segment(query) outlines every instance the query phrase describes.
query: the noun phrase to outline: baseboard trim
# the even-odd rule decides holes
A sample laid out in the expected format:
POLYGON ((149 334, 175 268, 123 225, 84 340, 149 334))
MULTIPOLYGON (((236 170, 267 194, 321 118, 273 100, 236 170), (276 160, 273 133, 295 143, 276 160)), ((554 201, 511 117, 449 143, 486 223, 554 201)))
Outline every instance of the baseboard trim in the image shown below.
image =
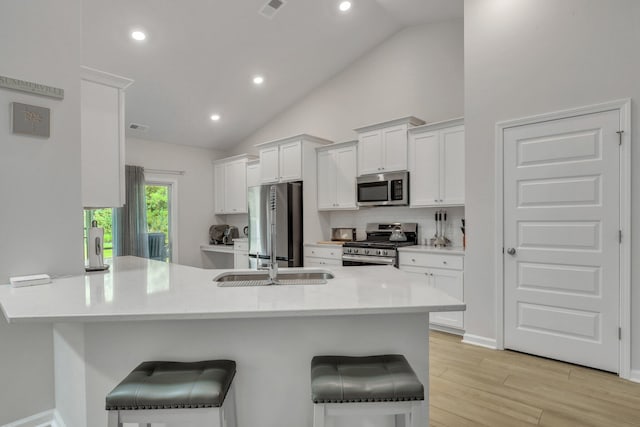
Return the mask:
POLYGON ((432 331, 433 330, 450 334, 452 334, 460 336, 464 336, 464 330, 459 329, 442 325, 432 324, 428 325, 432 331))
POLYGON ((0 427, 66 427, 55 410, 48 410, 22 419, 11 422, 0 427))
POLYGON ((463 337, 462 343, 469 344, 482 347, 497 350, 497 343, 496 339, 479 336, 465 333, 463 337))
POLYGON ((640 370, 631 370, 630 373, 630 375, 628 379, 633 382, 640 383, 640 370))

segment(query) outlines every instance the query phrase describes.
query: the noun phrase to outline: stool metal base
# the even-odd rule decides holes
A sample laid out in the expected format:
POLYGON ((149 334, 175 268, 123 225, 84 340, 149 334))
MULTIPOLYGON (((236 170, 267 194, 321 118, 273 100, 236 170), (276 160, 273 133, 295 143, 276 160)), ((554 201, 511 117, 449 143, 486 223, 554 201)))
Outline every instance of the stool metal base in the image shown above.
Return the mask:
POLYGON ((348 403, 314 403, 313 427, 326 427, 327 416, 363 415, 395 415, 395 423, 396 427, 423 427, 427 425, 428 421, 428 410, 427 401, 376 402, 348 403))
POLYGON ((134 423, 146 427, 151 427, 151 423, 167 423, 178 426, 190 425, 201 427, 237 427, 235 397, 235 384, 232 382, 225 399, 221 407, 213 408, 164 409, 144 410, 116 410, 108 411, 108 427, 123 427, 123 423, 134 423))

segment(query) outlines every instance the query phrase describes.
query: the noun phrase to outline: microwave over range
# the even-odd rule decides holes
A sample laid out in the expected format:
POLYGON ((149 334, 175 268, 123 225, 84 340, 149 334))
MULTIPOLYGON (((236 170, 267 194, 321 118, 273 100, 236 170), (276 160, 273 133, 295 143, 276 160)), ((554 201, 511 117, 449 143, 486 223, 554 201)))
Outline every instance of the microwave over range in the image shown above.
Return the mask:
POLYGON ((380 173, 364 175, 357 178, 357 198, 359 206, 405 206, 409 205, 409 172, 405 171, 400 172, 380 173))

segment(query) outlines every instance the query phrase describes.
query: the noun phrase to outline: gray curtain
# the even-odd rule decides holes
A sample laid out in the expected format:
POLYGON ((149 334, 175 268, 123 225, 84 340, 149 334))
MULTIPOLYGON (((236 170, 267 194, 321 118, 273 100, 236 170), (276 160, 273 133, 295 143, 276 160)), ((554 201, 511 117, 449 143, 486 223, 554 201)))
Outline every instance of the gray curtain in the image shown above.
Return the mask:
POLYGON ((144 167, 125 165, 125 180, 126 194, 124 207, 113 209, 113 234, 114 256, 121 256, 130 255, 148 258, 149 254, 146 209, 145 188, 144 167))

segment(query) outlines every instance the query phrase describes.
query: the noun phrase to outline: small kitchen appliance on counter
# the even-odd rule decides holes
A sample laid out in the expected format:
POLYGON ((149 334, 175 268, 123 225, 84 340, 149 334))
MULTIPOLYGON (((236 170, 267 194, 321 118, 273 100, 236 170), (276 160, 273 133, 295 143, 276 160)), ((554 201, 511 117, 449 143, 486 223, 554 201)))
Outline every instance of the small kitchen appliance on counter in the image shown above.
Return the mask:
POLYGON ((343 266, 388 265, 398 266, 398 247, 416 245, 418 241, 417 233, 418 229, 418 223, 368 223, 366 227, 366 240, 362 241, 345 242, 343 249, 343 253, 342 260, 343 266))
POLYGON ((233 226, 228 226, 225 231, 222 240, 223 244, 228 245, 233 245, 234 243, 234 239, 238 239, 239 237, 239 232, 237 227, 233 226))
POLYGON ((331 241, 340 242, 347 242, 356 240, 356 228, 341 227, 339 228, 331 228, 331 241))
POLYGON ((85 267, 85 271, 103 271, 108 269, 109 265, 104 264, 103 252, 104 234, 104 229, 97 226, 97 221, 93 220, 88 231, 88 249, 87 247, 89 261, 89 265, 85 267))
POLYGON ((226 224, 219 224, 215 225, 212 225, 209 230, 209 243, 213 245, 224 244, 224 239, 225 233, 229 226, 226 224))

